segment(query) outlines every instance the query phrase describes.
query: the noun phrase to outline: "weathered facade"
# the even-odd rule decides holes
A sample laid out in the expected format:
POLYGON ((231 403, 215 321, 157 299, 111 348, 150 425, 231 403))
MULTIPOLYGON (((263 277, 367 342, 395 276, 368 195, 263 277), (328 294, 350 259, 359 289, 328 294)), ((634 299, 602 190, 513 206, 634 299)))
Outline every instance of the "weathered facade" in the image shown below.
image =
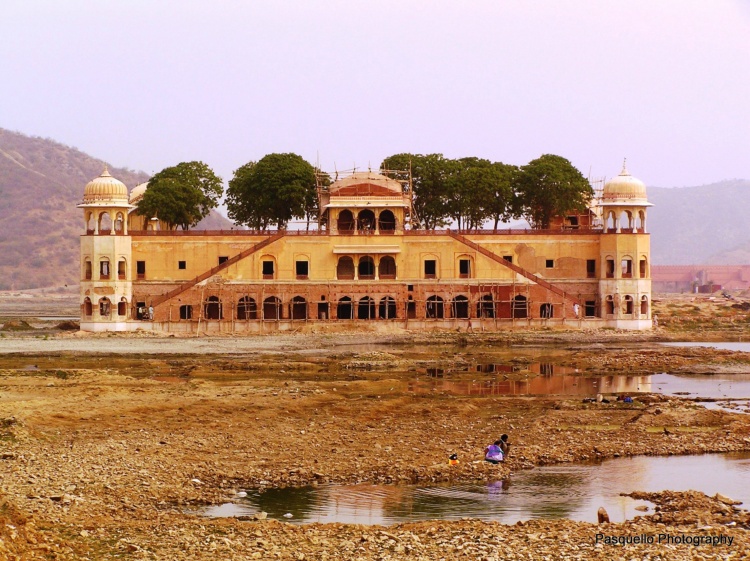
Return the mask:
POLYGON ((156 219, 147 224, 134 211, 147 186, 141 184, 130 191, 106 171, 86 186, 82 204, 87 231, 81 238, 81 329, 91 331, 149 330, 200 333, 255 333, 296 329, 306 324, 328 325, 345 322, 381 322, 411 329, 452 328, 483 330, 563 324, 573 326, 648 329, 651 325, 650 245, 646 225, 647 202, 645 185, 624 171, 605 185, 586 215, 559 218, 549 230, 429 231, 409 228, 412 208, 409 185, 376 173, 354 173, 319 189, 320 221, 316 231, 164 231, 156 219))

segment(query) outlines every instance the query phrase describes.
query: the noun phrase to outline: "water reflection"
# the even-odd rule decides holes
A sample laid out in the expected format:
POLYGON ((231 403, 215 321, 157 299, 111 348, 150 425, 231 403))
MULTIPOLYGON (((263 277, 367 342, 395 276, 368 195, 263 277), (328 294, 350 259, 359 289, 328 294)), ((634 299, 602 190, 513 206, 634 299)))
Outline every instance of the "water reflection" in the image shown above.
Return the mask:
POLYGON ((206 509, 201 513, 210 516, 239 516, 264 511, 272 518, 283 519, 285 513, 293 513, 293 523, 332 522, 385 525, 409 521, 470 517, 511 523, 532 518, 564 518, 595 522, 597 508, 605 507, 614 523, 637 515, 635 507, 643 503, 619 495, 630 491, 699 490, 711 496, 718 492, 746 503, 750 500, 750 488, 746 485, 750 472, 750 452, 737 453, 688 456, 619 458, 595 464, 549 466, 520 472, 509 479, 488 481, 482 484, 419 486, 362 485, 291 488, 248 492, 247 497, 231 503, 206 509))
POLYGON ((615 376, 593 377, 554 375, 556 376, 541 376, 520 380, 509 380, 497 379, 485 380, 418 379, 410 381, 407 387, 410 392, 421 394, 438 391, 456 395, 569 395, 591 396, 600 393, 643 393, 652 391, 651 376, 615 376))

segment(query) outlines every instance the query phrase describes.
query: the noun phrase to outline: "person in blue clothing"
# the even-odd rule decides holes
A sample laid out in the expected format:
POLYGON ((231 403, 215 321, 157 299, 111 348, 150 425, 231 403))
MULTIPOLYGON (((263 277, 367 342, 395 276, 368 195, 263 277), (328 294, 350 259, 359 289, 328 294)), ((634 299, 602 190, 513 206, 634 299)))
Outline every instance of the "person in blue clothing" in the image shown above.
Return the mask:
POLYGON ((485 450, 485 461, 489 462, 493 464, 498 464, 504 460, 504 458, 501 446, 502 442, 501 440, 496 440, 493 444, 489 445, 485 450))

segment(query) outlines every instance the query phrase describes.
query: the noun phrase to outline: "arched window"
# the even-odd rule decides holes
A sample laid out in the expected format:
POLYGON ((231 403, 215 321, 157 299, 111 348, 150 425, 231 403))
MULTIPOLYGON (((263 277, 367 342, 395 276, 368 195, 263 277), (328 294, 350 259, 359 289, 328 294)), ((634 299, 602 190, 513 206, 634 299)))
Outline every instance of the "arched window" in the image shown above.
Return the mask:
POLYGON ((191 320, 192 318, 192 306, 190 305, 181 305, 179 311, 181 320, 191 320))
POLYGON ((644 294, 641 299, 640 310, 640 314, 644 316, 647 316, 649 312, 649 306, 648 297, 644 294))
POLYGON ((444 301, 440 296, 434 295, 429 297, 426 302, 426 318, 442 319, 444 316, 444 301))
POLYGON ((108 258, 101 258, 99 264, 100 265, 99 278, 102 280, 109 280, 111 271, 110 270, 110 263, 108 258))
POLYGON ((640 259, 639 264, 639 277, 642 278, 648 278, 648 263, 647 258, 644 254, 640 259))
POLYGON ((111 217, 108 212, 103 212, 99 217, 99 234, 109 234, 111 230, 112 226, 112 221, 111 217))
POLYGON ((605 301, 605 305, 606 315, 610 315, 610 316, 614 315, 615 311, 614 304, 614 299, 612 295, 608 295, 605 301))
POLYGON ((361 280, 370 280, 375 278, 375 267, 373 258, 370 256, 362 256, 359 261, 358 266, 358 278, 361 280))
POLYGON ((374 232, 376 220, 375 219, 375 215, 373 211, 369 209, 364 209, 359 212, 357 219, 357 229, 362 233, 370 233, 374 232))
POLYGON ((83 307, 83 315, 87 317, 91 316, 93 312, 93 308, 92 303, 89 297, 84 298, 83 307))
POLYGON ((337 307, 337 319, 353 319, 353 311, 352 298, 346 296, 339 299, 337 307))
POLYGON ((645 229, 645 211, 641 210, 637 212, 637 216, 636 227, 639 232, 643 232, 645 229))
POLYGON ((395 259, 391 256, 383 256, 380 260, 378 267, 379 279, 396 279, 396 266, 395 259))
POLYGON ((118 304, 118 315, 123 317, 127 315, 127 307, 128 303, 126 299, 123 297, 118 304))
POLYGON ((633 278, 633 263, 631 257, 624 257, 621 261, 621 278, 633 278))
POLYGON ((114 225, 115 232, 118 234, 122 234, 124 231, 124 218, 122 213, 118 213, 115 220, 114 225))
POLYGON ((87 234, 92 234, 95 232, 96 226, 96 220, 94 215, 91 211, 87 214, 86 221, 86 228, 87 234))
POLYGON ((204 319, 211 320, 219 320, 223 319, 223 307, 221 301, 218 296, 209 296, 206 300, 204 304, 204 319))
POLYGON ((108 298, 104 297, 99 300, 99 313, 101 317, 106 319, 110 319, 111 313, 111 303, 108 298))
POLYGON ((290 315, 293 320, 298 320, 307 319, 307 302, 305 298, 301 296, 295 296, 292 300, 290 304, 290 315))
POLYGON ((477 317, 482 318, 495 318, 495 308, 492 294, 487 294, 482 296, 479 302, 477 302, 477 317))
POLYGON ((84 279, 87 280, 91 280, 92 278, 92 264, 90 258, 86 258, 85 262, 84 263, 84 279))
POLYGON ((540 306, 540 318, 544 319, 548 319, 553 317, 553 304, 549 303, 542 303, 540 306))
POLYGON ((392 319, 396 318, 396 303, 395 299, 389 296, 385 296, 380 300, 378 317, 381 319, 392 319))
POLYGON ((628 211, 622 211, 620 215, 620 227, 621 231, 632 230, 633 226, 633 217, 632 212, 628 211))
POLYGON ((344 234, 351 233, 355 230, 355 222, 353 214, 350 210, 346 209, 339 212, 337 223, 337 228, 339 232, 344 234))
POLYGON ((611 211, 607 213, 605 224, 605 229, 610 232, 614 232, 616 228, 615 225, 615 215, 614 211, 611 211))
POLYGON ((126 267, 127 269, 126 260, 122 258, 118 260, 118 268, 117 273, 119 281, 120 280, 125 280, 126 278, 126 267))
POLYGON ((376 311, 376 307, 375 302, 371 297, 365 296, 359 300, 358 306, 357 317, 362 320, 373 319, 377 318, 376 311))
POLYGON ((281 319, 281 313, 282 305, 281 300, 277 297, 272 296, 265 299, 263 303, 263 320, 276 320, 281 319))
POLYGON ((378 228, 380 233, 393 233, 396 228, 396 220, 395 216, 392 211, 388 210, 384 210, 379 214, 378 221, 378 228))
POLYGON ((528 318, 528 302, 526 296, 518 295, 513 298, 512 304, 512 317, 518 319, 528 318))
POLYGON ((351 256, 343 256, 339 258, 337 266, 337 280, 350 280, 354 279, 354 262, 351 256))
POLYGON ((248 296, 244 296, 239 299, 236 314, 238 320, 246 320, 257 319, 257 305, 255 300, 248 296))
POLYGON ((634 306, 633 297, 629 295, 625 295, 623 301, 623 313, 627 315, 633 315, 634 306))
POLYGON ((451 303, 451 313, 453 318, 465 319, 469 318, 469 300, 466 296, 460 295, 455 297, 451 303))

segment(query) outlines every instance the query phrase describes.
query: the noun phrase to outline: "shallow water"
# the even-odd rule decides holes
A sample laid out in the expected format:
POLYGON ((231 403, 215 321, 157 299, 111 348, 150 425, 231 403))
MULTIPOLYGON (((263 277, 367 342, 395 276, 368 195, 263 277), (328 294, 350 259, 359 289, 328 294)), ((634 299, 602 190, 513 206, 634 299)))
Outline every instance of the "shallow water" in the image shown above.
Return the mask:
POLYGON ((480 484, 418 486, 374 485, 330 485, 260 491, 248 489, 247 496, 226 504, 205 508, 200 514, 211 517, 248 516, 260 511, 268 512, 268 517, 295 523, 332 522, 387 525, 411 521, 471 517, 508 523, 535 518, 560 518, 596 522, 598 508, 603 506, 614 523, 642 514, 634 508, 647 503, 619 495, 631 491, 698 490, 710 495, 718 492, 747 504, 750 500, 750 452, 663 457, 645 456, 607 460, 598 464, 566 464, 521 471, 504 480, 493 480, 480 484), (284 518, 285 513, 293 514, 291 518, 284 518))
POLYGON ((660 343, 665 346, 682 347, 704 347, 715 348, 720 350, 724 350, 746 352, 750 352, 750 342, 665 342, 667 343, 660 343))

